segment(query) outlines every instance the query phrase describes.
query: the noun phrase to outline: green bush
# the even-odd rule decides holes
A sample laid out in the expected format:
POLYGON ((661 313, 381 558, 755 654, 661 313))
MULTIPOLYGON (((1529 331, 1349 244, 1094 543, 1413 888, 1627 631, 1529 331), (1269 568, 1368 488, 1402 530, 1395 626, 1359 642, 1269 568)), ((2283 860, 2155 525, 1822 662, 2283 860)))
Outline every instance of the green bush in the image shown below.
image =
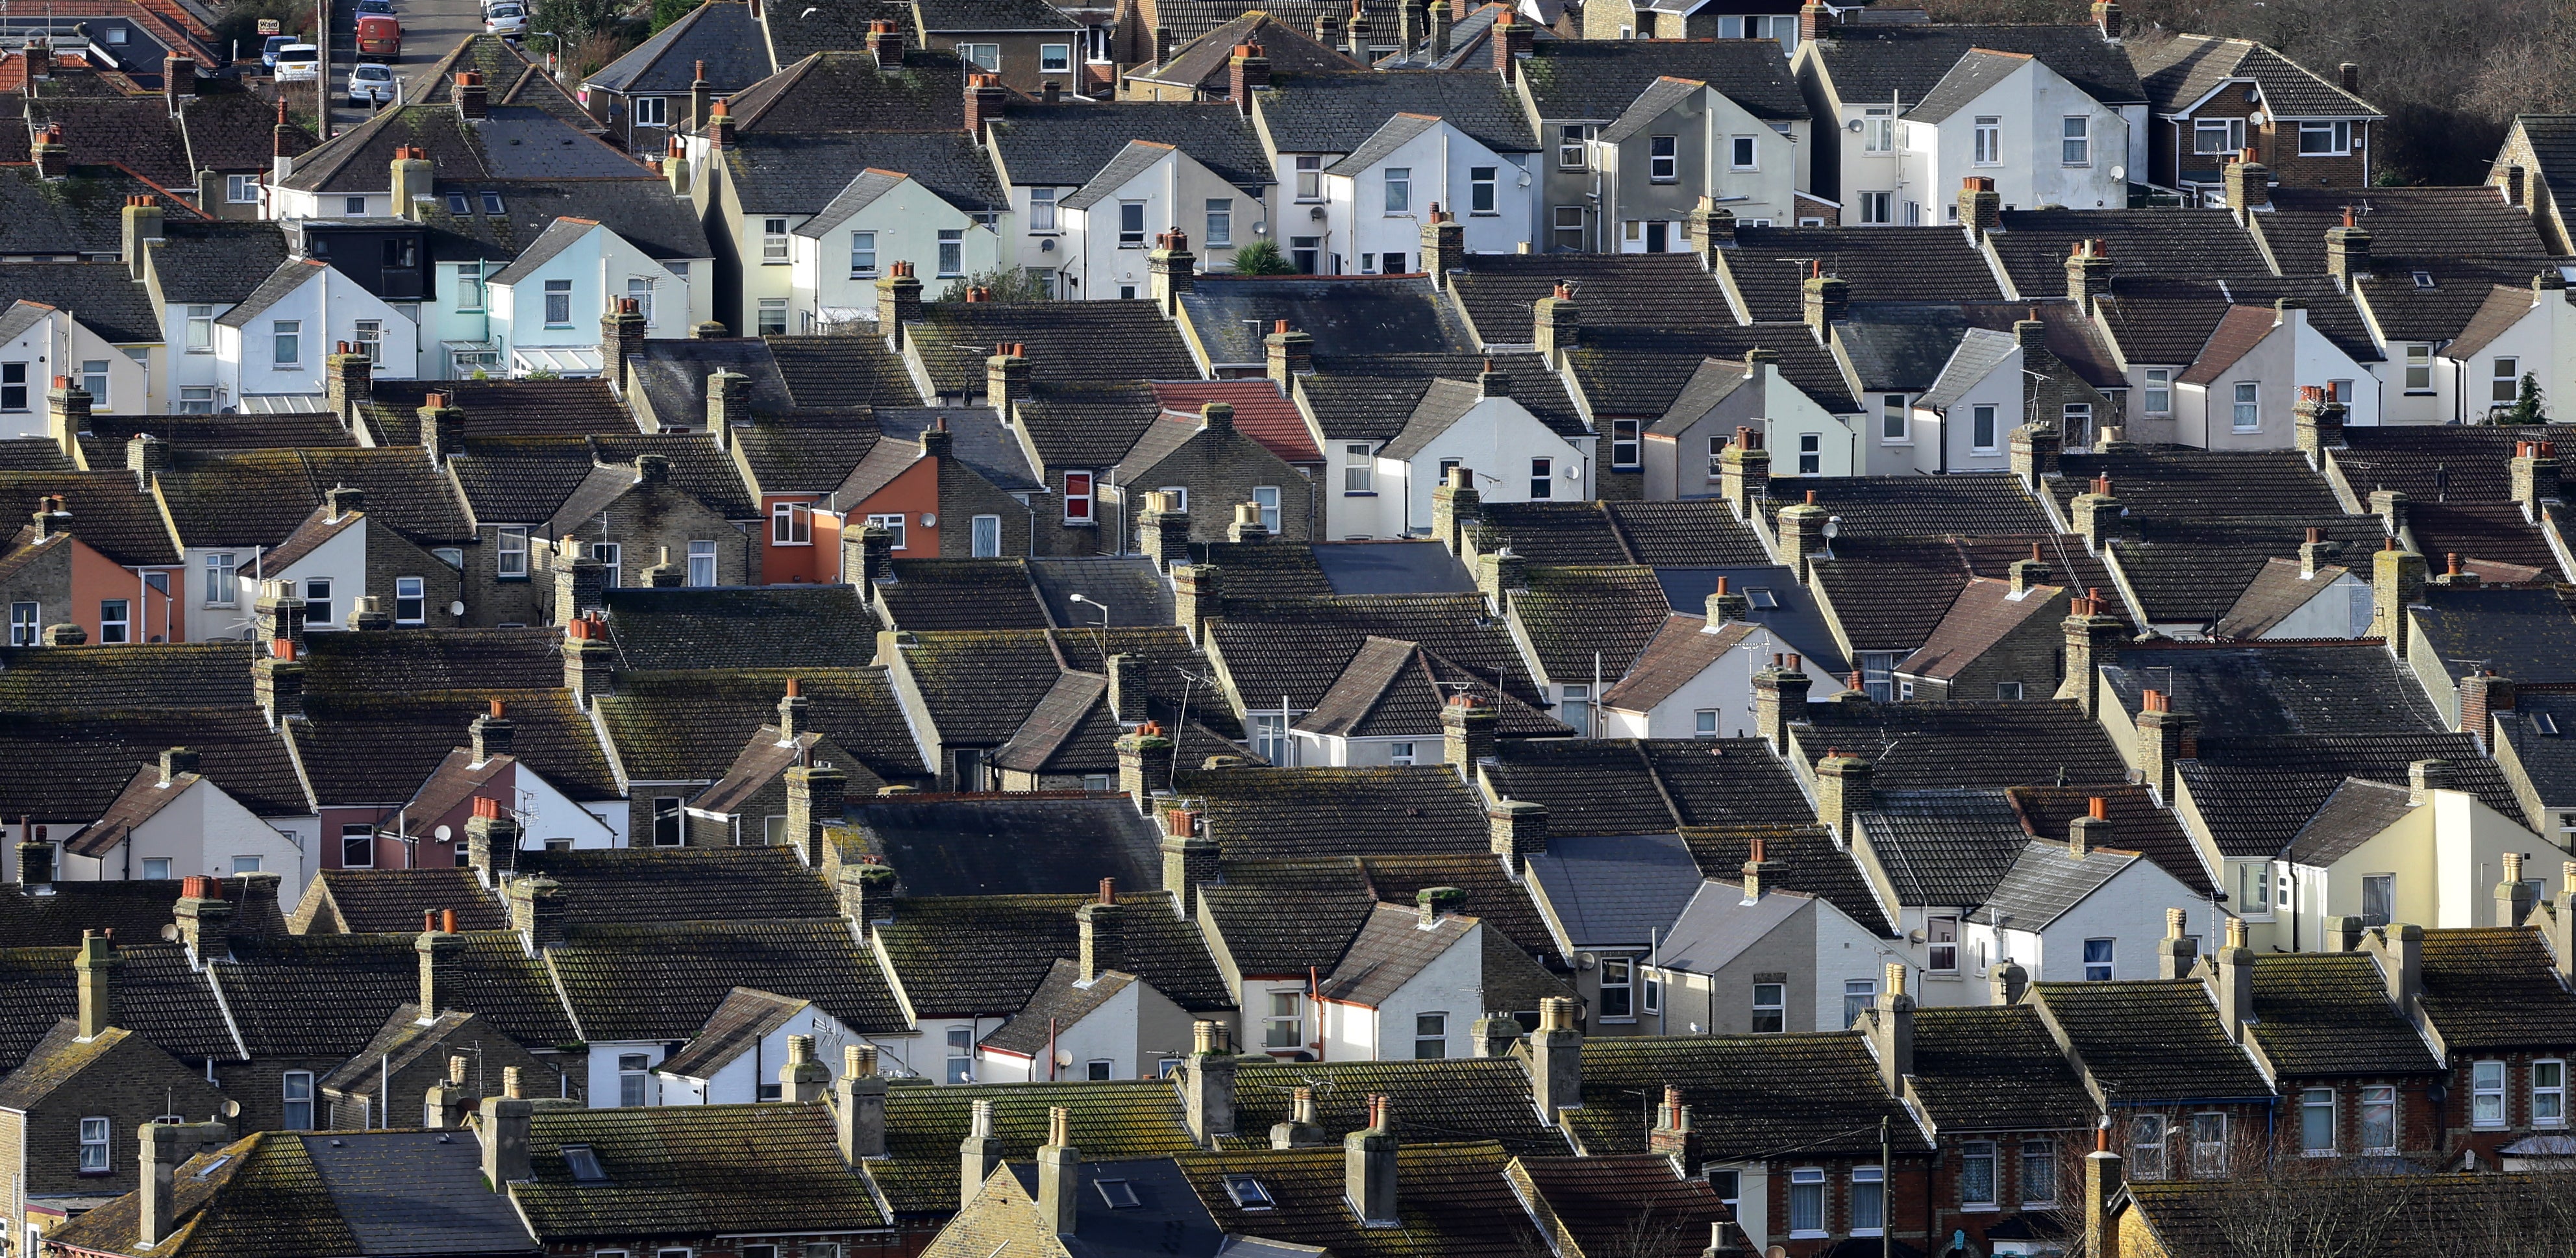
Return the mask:
POLYGON ((1275 241, 1267 238, 1258 238, 1236 249, 1233 261, 1234 273, 1246 275, 1280 275, 1296 273, 1297 268, 1283 253, 1275 241))

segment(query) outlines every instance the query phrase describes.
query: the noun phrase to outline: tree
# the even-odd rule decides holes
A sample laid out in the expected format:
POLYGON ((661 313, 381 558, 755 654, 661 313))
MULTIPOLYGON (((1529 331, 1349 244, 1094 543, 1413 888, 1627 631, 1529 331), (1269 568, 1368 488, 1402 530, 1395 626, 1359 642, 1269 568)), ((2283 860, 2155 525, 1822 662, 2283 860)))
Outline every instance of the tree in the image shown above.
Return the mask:
POLYGON ((653 0, 650 27, 653 32, 658 32, 684 17, 698 7, 701 0, 653 0))
POLYGON ((1049 300, 1053 295, 1036 270, 1020 267, 1005 267, 994 270, 974 273, 950 282, 940 296, 940 301, 963 301, 969 288, 988 289, 987 300, 1000 303, 1023 303, 1049 300))
POLYGON ((2511 406, 2499 415, 2496 422, 2502 425, 2538 425, 2546 423, 2548 417, 2546 401, 2535 374, 2526 373, 2521 378, 2516 399, 2511 406))
POLYGON ((1236 249, 1233 261, 1234 273, 1244 275, 1280 275, 1297 273, 1297 268, 1282 252, 1275 241, 1260 237, 1236 249))

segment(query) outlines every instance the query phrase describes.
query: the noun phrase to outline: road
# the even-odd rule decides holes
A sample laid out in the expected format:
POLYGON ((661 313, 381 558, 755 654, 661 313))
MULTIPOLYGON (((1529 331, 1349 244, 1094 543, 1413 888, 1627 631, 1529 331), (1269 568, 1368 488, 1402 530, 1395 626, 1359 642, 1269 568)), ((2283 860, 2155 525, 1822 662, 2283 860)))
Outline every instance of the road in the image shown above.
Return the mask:
MULTIPOLYGON (((395 0, 396 12, 404 31, 402 58, 394 67, 404 83, 405 100, 414 98, 426 85, 427 70, 466 37, 483 31, 479 0, 395 0)), ((357 62, 354 31, 355 0, 333 0, 329 55, 331 117, 336 132, 366 119, 369 109, 350 107, 346 93, 349 69, 357 62)))

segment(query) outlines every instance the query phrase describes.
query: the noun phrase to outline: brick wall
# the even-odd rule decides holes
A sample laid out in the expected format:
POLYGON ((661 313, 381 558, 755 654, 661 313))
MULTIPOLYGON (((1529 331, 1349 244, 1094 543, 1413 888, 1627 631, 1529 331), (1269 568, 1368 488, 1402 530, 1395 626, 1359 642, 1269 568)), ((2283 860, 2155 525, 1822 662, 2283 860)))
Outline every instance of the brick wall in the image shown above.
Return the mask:
POLYGON ((1126 531, 1125 550, 1135 550, 1137 520, 1145 506, 1143 494, 1171 485, 1187 487, 1192 541, 1225 541, 1237 505, 1252 500, 1254 487, 1275 487, 1280 495, 1278 536, 1295 541, 1309 540, 1313 482, 1260 443, 1231 430, 1200 432, 1153 466, 1135 475, 1122 489, 1124 497, 1116 523, 1126 531))
POLYGON ((463 600, 466 582, 464 575, 442 560, 370 517, 367 521, 365 594, 377 597, 385 614, 398 616, 396 578, 401 577, 422 577, 425 594, 423 625, 444 629, 472 622, 470 605, 468 618, 462 619, 449 614, 450 605, 463 600))

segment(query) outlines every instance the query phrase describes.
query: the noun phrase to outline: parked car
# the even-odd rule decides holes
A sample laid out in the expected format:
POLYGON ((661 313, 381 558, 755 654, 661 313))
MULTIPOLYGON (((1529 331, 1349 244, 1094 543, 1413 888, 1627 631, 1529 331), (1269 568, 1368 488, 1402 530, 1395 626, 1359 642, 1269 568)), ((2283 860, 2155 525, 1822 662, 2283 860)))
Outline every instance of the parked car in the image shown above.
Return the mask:
POLYGON ((394 74, 390 67, 375 63, 364 63, 353 68, 349 79, 348 98, 353 105, 366 105, 379 102, 390 104, 398 103, 399 94, 394 74))
POLYGON ((358 0, 355 11, 358 16, 375 15, 392 16, 395 11, 392 0, 358 0))
POLYGON ((288 44, 278 50, 274 68, 275 79, 279 82, 311 82, 317 77, 319 70, 319 51, 317 46, 309 43, 288 44))
POLYGON ((356 20, 356 46, 359 55, 387 63, 399 61, 402 38, 401 26, 396 18, 383 14, 364 14, 356 20))
POLYGON ((298 37, 286 35, 267 36, 262 53, 262 64, 265 69, 274 70, 281 49, 298 43, 298 37))
POLYGON ((486 13, 486 33, 498 35, 516 35, 524 33, 526 26, 524 10, 516 4, 495 5, 486 13))

